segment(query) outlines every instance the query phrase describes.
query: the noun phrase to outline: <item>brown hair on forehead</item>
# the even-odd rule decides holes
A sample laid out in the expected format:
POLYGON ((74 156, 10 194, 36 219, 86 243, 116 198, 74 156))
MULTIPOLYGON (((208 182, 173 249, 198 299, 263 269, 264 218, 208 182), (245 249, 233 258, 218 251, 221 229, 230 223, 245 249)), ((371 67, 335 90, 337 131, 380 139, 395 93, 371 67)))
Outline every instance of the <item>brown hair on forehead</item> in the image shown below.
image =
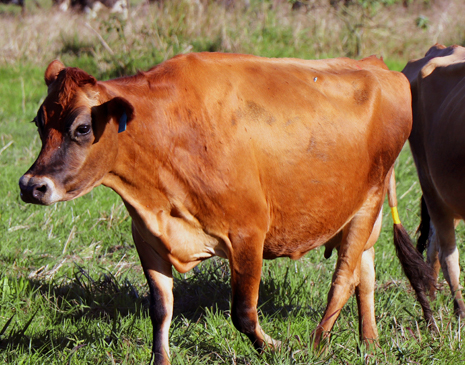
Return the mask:
POLYGON ((60 71, 55 82, 58 93, 58 102, 65 110, 68 105, 74 96, 77 88, 82 87, 87 84, 95 85, 97 83, 96 79, 92 76, 81 70, 77 68, 68 67, 60 71))

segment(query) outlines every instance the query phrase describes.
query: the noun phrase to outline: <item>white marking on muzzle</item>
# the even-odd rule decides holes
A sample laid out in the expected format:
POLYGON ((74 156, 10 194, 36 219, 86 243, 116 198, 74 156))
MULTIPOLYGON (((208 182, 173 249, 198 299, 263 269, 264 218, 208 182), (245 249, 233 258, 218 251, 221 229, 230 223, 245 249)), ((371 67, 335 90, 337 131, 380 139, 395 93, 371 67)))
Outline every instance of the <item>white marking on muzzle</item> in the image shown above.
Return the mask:
POLYGON ((60 193, 56 187, 56 186, 53 180, 43 175, 40 179, 46 184, 47 184, 47 189, 50 189, 50 194, 48 200, 47 198, 47 203, 51 204, 59 201, 63 199, 63 194, 60 193))

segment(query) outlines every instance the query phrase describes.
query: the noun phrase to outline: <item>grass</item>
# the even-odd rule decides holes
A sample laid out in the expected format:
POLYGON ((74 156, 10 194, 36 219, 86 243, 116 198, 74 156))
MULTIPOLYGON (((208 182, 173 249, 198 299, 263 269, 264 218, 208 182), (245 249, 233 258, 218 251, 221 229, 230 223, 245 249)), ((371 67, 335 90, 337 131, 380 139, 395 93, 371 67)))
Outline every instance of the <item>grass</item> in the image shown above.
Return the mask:
MULTIPOLYGON (((15 8, 1 5, 0 11, 0 112, 0 238, 0 361, 13 364, 141 364, 149 359, 152 330, 147 308, 147 288, 130 232, 130 219, 119 197, 101 186, 78 200, 45 207, 26 205, 20 200, 17 181, 37 157, 40 144, 34 125, 30 123, 46 93, 42 72, 51 59, 58 57, 69 65, 82 67, 100 79, 131 73, 138 69, 145 69, 178 53, 190 51, 215 51, 242 52, 274 57, 320 58, 334 56, 362 57, 373 53, 383 55, 390 68, 400 70, 410 58, 419 57, 436 41, 462 44, 465 39, 464 29, 460 26, 462 1, 434 2, 430 9, 414 4, 408 9, 397 7, 383 9, 374 15, 360 9, 336 10, 317 2, 311 11, 294 13, 282 2, 251 1, 251 6, 227 9, 216 3, 201 6, 186 0, 176 0, 159 7, 133 3, 128 21, 105 14, 94 20, 75 14, 60 14, 49 9, 50 5, 43 1, 41 10, 29 3, 27 16, 21 20, 15 8), (426 29, 416 27, 415 19, 421 15, 429 19, 426 29), (348 27, 357 24, 358 40, 348 27)), ((283 341, 284 347, 275 353, 255 354, 247 338, 234 329, 229 313, 230 291, 228 262, 220 259, 209 260, 187 274, 174 276, 175 311, 171 331, 172 364, 424 364, 456 364, 465 360, 462 350, 463 324, 454 318, 449 289, 445 284, 432 304, 439 332, 428 332, 422 320, 421 311, 396 259, 392 241, 390 213, 386 209, 382 233, 376 247, 376 312, 380 337, 380 348, 366 349, 359 343, 356 300, 350 298, 335 326, 327 351, 319 355, 310 350, 309 339, 323 312, 336 257, 325 260, 321 249, 314 250, 298 261, 283 259, 264 262, 259 304, 261 325, 272 336, 283 341)), ((410 152, 406 146, 396 164, 401 219, 412 234, 418 225, 420 190, 410 152)), ((463 251, 464 227, 458 229, 458 251, 463 251)))

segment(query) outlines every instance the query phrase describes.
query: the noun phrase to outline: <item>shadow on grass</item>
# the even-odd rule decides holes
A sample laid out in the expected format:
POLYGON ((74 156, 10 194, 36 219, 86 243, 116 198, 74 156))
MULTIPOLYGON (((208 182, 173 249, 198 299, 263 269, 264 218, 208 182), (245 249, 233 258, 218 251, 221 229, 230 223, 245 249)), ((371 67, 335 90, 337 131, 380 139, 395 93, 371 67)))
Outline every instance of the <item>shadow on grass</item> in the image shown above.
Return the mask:
POLYGON ((74 277, 63 280, 50 280, 43 278, 34 278, 19 280, 13 278, 8 282, 12 283, 9 291, 19 298, 29 298, 25 301, 21 299, 22 305, 29 302, 29 307, 23 308, 20 313, 30 313, 25 321, 15 321, 16 312, 9 318, 0 331, 0 350, 9 353, 18 348, 29 349, 24 351, 45 353, 52 352, 56 350, 63 351, 67 348, 70 356, 80 348, 103 340, 109 345, 118 341, 119 335, 122 331, 121 318, 132 315, 133 322, 129 327, 134 325, 135 320, 148 313, 148 297, 140 296, 135 287, 127 280, 119 280, 110 274, 102 274, 94 280, 81 266, 76 265, 74 277), (39 320, 49 314, 52 318, 52 329, 42 328, 39 320), (109 324, 109 326, 91 326, 92 321, 109 324), (23 282, 18 288, 13 285, 16 281, 23 282), (26 331, 35 333, 27 336, 26 331))
MULTIPOLYGON (((229 316, 231 297, 230 274, 228 261, 219 259, 211 259, 207 264, 194 268, 192 276, 181 279, 175 279, 174 288, 175 301, 174 306, 174 317, 181 315, 190 320, 197 321, 207 310, 215 312, 220 311, 229 316)), ((259 295, 258 308, 264 315, 278 315, 282 318, 286 318, 296 311, 303 311, 310 315, 321 315, 324 308, 326 297, 322 298, 321 306, 316 309, 305 307, 299 301, 307 277, 297 277, 289 267, 273 272, 273 268, 267 270, 262 276, 259 295)))
MULTIPOLYGON (((31 315, 20 325, 10 318, 0 331, 0 351, 21 347, 30 348, 42 353, 67 350, 68 354, 78 350, 81 343, 88 345, 103 340, 110 344, 119 340, 121 318, 129 316, 134 323, 137 319, 149 317, 148 309, 149 305, 148 289, 141 293, 126 279, 117 278, 108 273, 102 273, 97 277, 93 277, 83 268, 77 265, 72 278, 50 280, 43 278, 24 279, 26 286, 24 296, 34 299, 39 296, 46 299, 34 308, 34 304, 28 310, 31 315), (38 327, 36 315, 39 311, 41 317, 52 311, 54 329, 35 330, 30 337, 26 333, 29 327, 38 327), (91 322, 107 323, 106 330, 91 325, 91 322), (63 330, 63 324, 68 322, 74 325, 63 330), (65 333, 59 331, 69 331, 65 333)), ((173 294, 175 298, 173 325, 180 324, 184 321, 196 322, 209 312, 229 317, 231 292, 229 266, 227 261, 217 259, 206 263, 195 269, 188 275, 175 275, 173 294)), ((290 283, 287 270, 285 274, 267 275, 260 285, 260 293, 259 308, 263 315, 285 318, 296 313, 318 317, 319 313, 309 308, 301 308, 295 298, 300 283, 290 283), (291 287, 298 288, 289 292, 291 287)), ((205 351, 212 351, 211 343, 205 351)))
POLYGON ((28 279, 31 287, 45 297, 59 309, 57 321, 61 321, 63 318, 72 319, 79 319, 83 317, 90 319, 104 319, 111 320, 116 316, 124 316, 141 312, 146 307, 148 307, 148 298, 140 296, 136 288, 126 279, 120 280, 111 274, 107 273, 100 274, 98 278, 94 278, 84 269, 76 264, 76 269, 74 273, 74 277, 60 282, 37 279, 28 279))

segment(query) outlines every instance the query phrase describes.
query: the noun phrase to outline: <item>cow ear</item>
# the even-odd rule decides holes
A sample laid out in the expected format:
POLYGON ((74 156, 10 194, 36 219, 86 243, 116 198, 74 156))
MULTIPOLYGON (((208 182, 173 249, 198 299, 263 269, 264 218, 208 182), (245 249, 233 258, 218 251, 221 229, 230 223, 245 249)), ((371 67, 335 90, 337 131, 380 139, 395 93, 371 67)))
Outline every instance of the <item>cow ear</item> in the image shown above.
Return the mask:
POLYGON ((108 116, 115 120, 119 124, 118 131, 119 133, 124 132, 128 123, 134 118, 134 108, 131 103, 124 98, 120 97, 115 97, 106 103, 108 116))
POLYGON ((55 81, 57 77, 59 72, 65 68, 64 64, 62 62, 58 60, 53 60, 48 66, 45 72, 45 77, 44 75, 46 85, 49 86, 55 81))
POLYGON ((91 108, 92 115, 93 131, 95 139, 94 143, 98 142, 103 134, 108 123, 118 123, 118 133, 123 132, 126 128, 127 124, 134 118, 134 109, 130 102, 121 97, 115 97, 100 105, 91 108))

